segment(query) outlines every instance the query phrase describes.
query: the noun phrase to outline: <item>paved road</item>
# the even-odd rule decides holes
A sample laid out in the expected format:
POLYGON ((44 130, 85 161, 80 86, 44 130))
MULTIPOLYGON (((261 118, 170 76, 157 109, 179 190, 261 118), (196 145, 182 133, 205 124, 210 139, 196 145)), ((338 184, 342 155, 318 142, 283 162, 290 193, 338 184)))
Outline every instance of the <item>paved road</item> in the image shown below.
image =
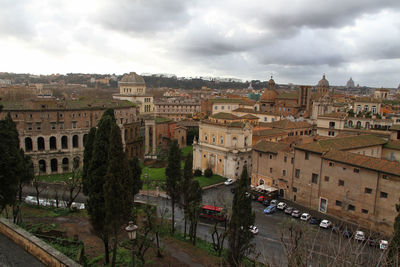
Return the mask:
POLYGON ((22 266, 39 267, 45 266, 34 257, 6 237, 0 234, 0 265, 1 267, 5 266, 16 267, 22 266))

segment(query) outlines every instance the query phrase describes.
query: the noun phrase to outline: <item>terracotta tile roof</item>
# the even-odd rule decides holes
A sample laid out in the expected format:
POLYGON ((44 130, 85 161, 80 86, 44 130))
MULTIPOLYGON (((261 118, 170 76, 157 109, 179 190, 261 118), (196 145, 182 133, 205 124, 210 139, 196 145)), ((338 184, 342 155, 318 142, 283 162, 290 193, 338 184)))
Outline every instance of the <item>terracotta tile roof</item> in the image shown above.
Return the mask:
POLYGON ((324 117, 328 118, 332 118, 345 119, 347 117, 347 113, 339 112, 333 112, 335 113, 331 113, 319 116, 319 117, 324 118, 324 117))
POLYGON ((390 130, 395 130, 399 131, 400 129, 400 125, 392 125, 390 128, 390 130))
POLYGON ((284 129, 290 129, 307 128, 311 127, 311 124, 308 123, 303 121, 294 122, 289 120, 284 119, 282 120, 276 121, 268 123, 264 123, 262 122, 261 121, 260 126, 273 128, 284 129))
POLYGON ((353 136, 337 138, 331 138, 317 141, 312 143, 299 145, 295 149, 300 149, 317 153, 321 153, 326 152, 333 149, 338 150, 347 150, 365 147, 367 147, 386 144, 384 143, 388 142, 384 139, 373 135, 359 135, 357 136, 353 136))
POLYGON ((322 158, 347 164, 363 168, 395 175, 400 176, 400 163, 395 161, 391 161, 383 159, 362 155, 348 152, 334 150, 326 153, 322 156, 322 158))
POLYGON ((253 146, 253 150, 261 152, 272 153, 276 154, 280 151, 286 151, 286 152, 290 151, 290 147, 288 144, 271 142, 263 140, 262 140, 253 146))
POLYGON ((355 99, 355 102, 368 103, 380 103, 383 102, 379 99, 376 99, 371 97, 359 97, 355 99))
POLYGON ((253 136, 272 136, 285 134, 287 133, 283 130, 279 129, 265 129, 261 130, 253 131, 253 136))
POLYGON ((214 98, 209 100, 213 103, 235 103, 244 104, 253 105, 257 102, 256 101, 248 99, 240 98, 214 98))
POLYGON ((258 117, 251 114, 244 114, 246 115, 239 117, 242 119, 258 119, 256 120, 260 119, 258 117))
POLYGON ((241 118, 235 115, 230 113, 220 112, 221 113, 217 113, 210 116, 212 118, 216 119, 233 120, 237 120, 241 118))
POLYGON ((400 141, 391 141, 387 143, 382 147, 390 149, 400 150, 400 141))

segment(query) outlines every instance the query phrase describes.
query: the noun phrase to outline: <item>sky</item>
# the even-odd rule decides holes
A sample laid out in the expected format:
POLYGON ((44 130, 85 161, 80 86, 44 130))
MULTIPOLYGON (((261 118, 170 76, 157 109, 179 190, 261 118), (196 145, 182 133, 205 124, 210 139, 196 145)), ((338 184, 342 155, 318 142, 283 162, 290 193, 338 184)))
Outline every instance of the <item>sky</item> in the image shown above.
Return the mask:
POLYGON ((272 74, 276 83, 287 83, 316 85, 324 73, 331 85, 345 85, 350 76, 360 86, 397 88, 400 82, 400 0, 253 0, 249 1, 231 0, 70 0, 0 0, 0 72, 8 72, 41 74, 64 73, 110 73, 121 74, 133 71, 140 73, 170 73, 182 77, 199 76, 232 77, 248 80, 268 80, 272 74))

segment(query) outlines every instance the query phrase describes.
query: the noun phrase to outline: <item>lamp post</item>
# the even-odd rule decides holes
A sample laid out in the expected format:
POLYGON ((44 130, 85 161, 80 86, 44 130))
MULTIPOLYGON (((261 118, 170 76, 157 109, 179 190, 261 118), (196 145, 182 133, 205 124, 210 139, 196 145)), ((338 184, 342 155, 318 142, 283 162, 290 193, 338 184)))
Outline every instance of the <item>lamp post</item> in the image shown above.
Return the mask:
POLYGON ((135 266, 134 261, 135 256, 134 253, 134 242, 136 239, 136 233, 138 226, 136 225, 134 225, 133 221, 129 221, 128 225, 129 226, 125 227, 125 231, 127 232, 129 240, 131 241, 132 245, 132 267, 134 267, 135 266))

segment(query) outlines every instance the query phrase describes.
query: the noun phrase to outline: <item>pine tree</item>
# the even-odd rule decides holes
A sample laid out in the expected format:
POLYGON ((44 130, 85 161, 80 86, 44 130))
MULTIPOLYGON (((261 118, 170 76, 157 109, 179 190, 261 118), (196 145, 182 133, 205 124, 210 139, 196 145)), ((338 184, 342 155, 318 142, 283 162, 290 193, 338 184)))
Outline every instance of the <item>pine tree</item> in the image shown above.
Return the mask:
POLYGON ((15 123, 13 122, 9 113, 8 113, 5 119, 0 121, 0 186, 0 214, 7 205, 13 205, 15 202, 18 189, 18 179, 16 179, 20 174, 23 170, 23 163, 24 159, 20 151, 18 134, 15 123))
POLYGON ((106 179, 104 186, 105 212, 106 225, 109 229, 114 238, 113 249, 112 266, 115 267, 118 242, 118 232, 122 225, 128 221, 130 216, 133 203, 133 181, 130 172, 128 161, 124 152, 121 137, 121 133, 119 128, 116 124, 111 131, 109 150, 109 161, 106 179))
POLYGON ((236 185, 232 208, 232 215, 229 222, 228 233, 228 240, 229 244, 227 253, 228 261, 231 266, 240 266, 241 263, 244 257, 248 255, 253 247, 251 242, 254 237, 250 230, 250 226, 254 225, 255 215, 252 210, 251 199, 246 193, 249 189, 249 180, 246 166, 244 166, 239 182, 236 185))
POLYGON ((189 153, 186 158, 184 167, 183 178, 181 189, 182 193, 182 204, 184 212, 184 237, 186 237, 187 223, 189 204, 189 191, 193 178, 193 157, 192 153, 189 153))
POLYGON ((92 160, 93 145, 96 133, 96 128, 92 127, 88 135, 85 146, 83 157, 82 181, 83 189, 83 194, 88 195, 90 185, 89 182, 90 180, 88 176, 89 169, 91 158, 92 160))
POLYGON ((103 240, 105 252, 105 261, 107 265, 109 262, 109 250, 108 246, 109 238, 109 230, 107 227, 105 219, 105 210, 104 187, 108 166, 109 159, 108 156, 111 130, 116 124, 113 110, 106 110, 100 119, 93 143, 93 148, 86 176, 86 188, 88 197, 87 204, 87 209, 92 227, 95 233, 103 240))
POLYGON ((139 161, 137 157, 133 157, 130 161, 129 159, 129 165, 131 173, 131 177, 133 185, 133 195, 134 195, 138 194, 140 190, 141 190, 143 185, 143 181, 141 180, 141 176, 142 170, 140 166, 139 161))
POLYGON ((166 174, 166 194, 170 197, 171 201, 172 215, 171 230, 173 234, 175 230, 175 204, 179 201, 180 193, 180 187, 182 178, 181 167, 181 152, 179 148, 177 140, 173 140, 171 143, 169 148, 168 165, 165 172, 166 174))

